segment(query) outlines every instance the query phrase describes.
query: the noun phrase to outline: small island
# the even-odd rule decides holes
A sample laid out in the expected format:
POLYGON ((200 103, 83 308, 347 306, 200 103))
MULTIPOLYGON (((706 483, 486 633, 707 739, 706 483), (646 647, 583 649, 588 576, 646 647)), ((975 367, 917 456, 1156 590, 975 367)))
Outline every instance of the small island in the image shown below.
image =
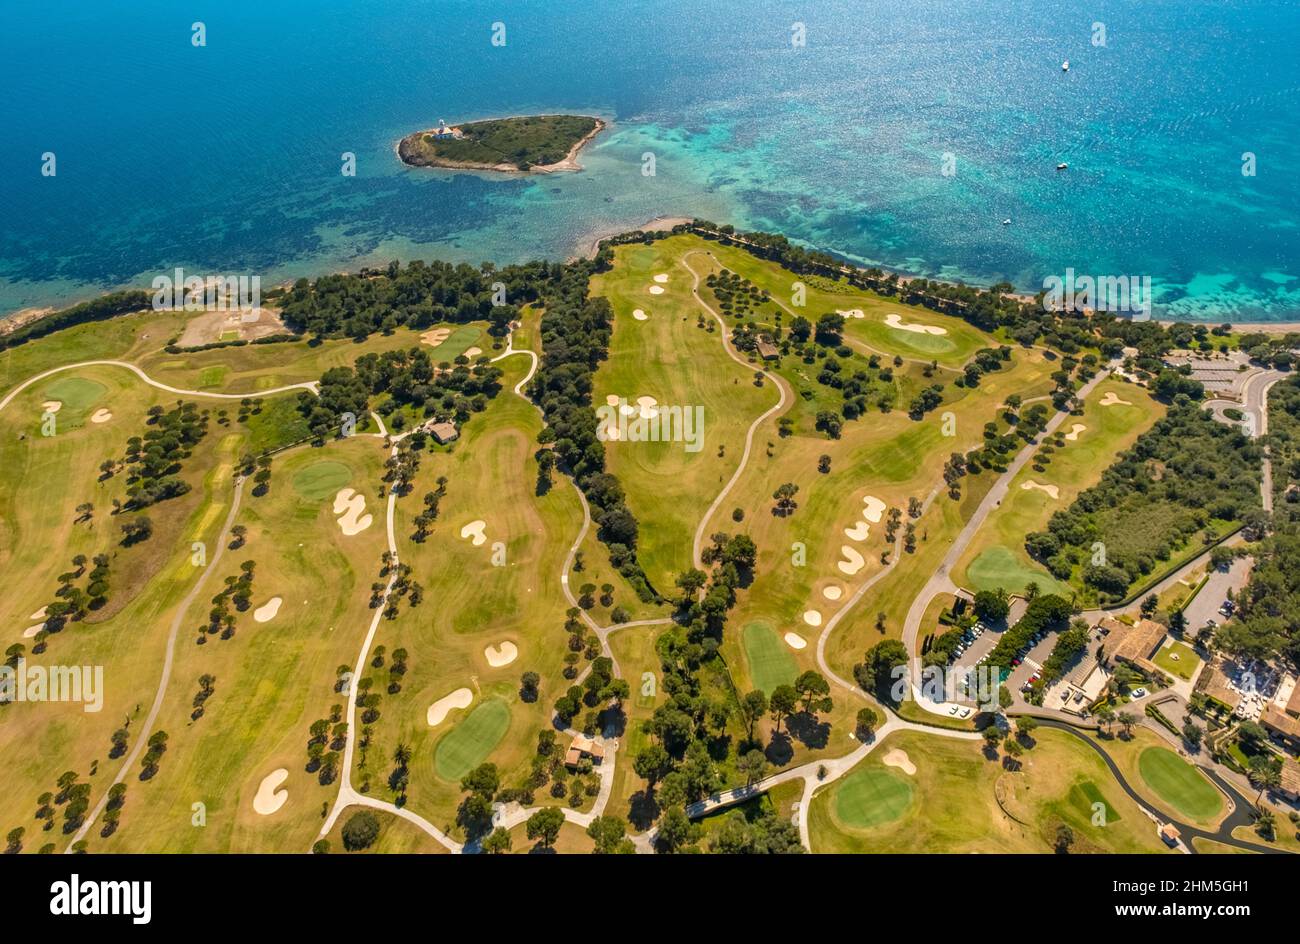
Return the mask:
POLYGON ((590 116, 568 115, 538 115, 485 120, 450 126, 440 121, 438 127, 406 136, 398 144, 398 155, 404 163, 413 166, 489 170, 503 172, 549 172, 582 169, 575 159, 581 148, 607 126, 603 120, 590 116))

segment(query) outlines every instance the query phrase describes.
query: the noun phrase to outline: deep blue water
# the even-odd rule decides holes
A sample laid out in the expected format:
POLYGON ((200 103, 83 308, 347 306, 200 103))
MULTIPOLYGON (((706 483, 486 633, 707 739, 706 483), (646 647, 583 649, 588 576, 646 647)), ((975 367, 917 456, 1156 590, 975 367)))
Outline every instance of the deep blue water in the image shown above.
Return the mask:
POLYGON ((1050 0, 822 0, 802 3, 660 0, 472 0, 222 0, 216 3, 3 0, 0 26, 0 312, 79 299, 182 266, 195 273, 260 274, 265 282, 403 257, 511 261, 568 255, 591 237, 666 215, 696 215, 786 234, 854 259, 910 271, 1036 289, 1069 266, 1081 274, 1152 276, 1160 315, 1216 320, 1300 319, 1300 74, 1300 5, 1266 0, 1095 0, 1083 6, 1050 0), (406 169, 392 152, 399 136, 438 121, 557 110, 602 114, 615 125, 583 154, 584 172, 521 179, 406 169), (358 155, 357 177, 340 174, 343 151, 358 155), (207 47, 190 45, 194 20, 207 27, 207 47), (56 154, 57 176, 40 176, 44 152, 56 154), (1257 176, 1242 176, 1242 153, 1256 154, 1257 176), (490 44, 495 20, 505 21, 506 46, 490 44), (795 21, 806 23, 807 46, 790 43, 795 21), (1106 46, 1092 45, 1093 22, 1105 24, 1106 46), (645 153, 656 155, 656 176, 641 174, 645 153), (944 153, 955 155, 956 174, 942 174, 944 153))

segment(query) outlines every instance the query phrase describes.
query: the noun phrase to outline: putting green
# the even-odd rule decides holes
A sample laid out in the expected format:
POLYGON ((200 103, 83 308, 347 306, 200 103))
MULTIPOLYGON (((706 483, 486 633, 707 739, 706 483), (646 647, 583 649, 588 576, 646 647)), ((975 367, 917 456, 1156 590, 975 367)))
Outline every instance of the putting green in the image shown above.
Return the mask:
POLYGON ((798 674, 798 666, 785 644, 780 639, 771 625, 762 621, 749 623, 744 629, 742 636, 753 685, 769 694, 780 685, 793 683, 798 674))
POLYGON ((994 590, 1001 588, 1011 592, 1021 592, 1029 582, 1036 582, 1043 593, 1059 593, 1069 596, 1070 590, 1068 586, 1059 582, 1044 570, 1028 566, 1018 559, 1012 551, 1003 545, 993 545, 982 552, 967 568, 967 580, 977 590, 994 590))
POLYGON ((44 388, 41 396, 43 400, 56 400, 62 402, 64 410, 75 412, 84 412, 106 394, 107 388, 99 382, 85 378, 72 376, 59 378, 44 388))
POLYGON ((500 742, 505 734, 510 722, 510 712, 505 702, 499 699, 490 699, 480 704, 437 744, 434 761, 436 774, 447 780, 458 781, 485 760, 500 742))
POLYGON ((1173 752, 1162 747, 1148 747, 1138 758, 1139 771, 1146 784, 1160 797, 1180 812, 1198 821, 1208 821, 1217 816, 1223 805, 1219 791, 1193 767, 1173 752))
POLYGON ((297 493, 308 500, 317 501, 332 497, 352 480, 352 472, 349 467, 336 461, 322 460, 305 467, 293 477, 293 487, 297 493))
POLYGON ((871 767, 856 771, 845 778, 835 797, 835 816, 843 824, 852 828, 867 829, 897 820, 905 813, 912 801, 913 788, 904 776, 888 769, 871 767))
POLYGON ((925 354, 942 354, 950 352, 956 349, 956 343, 944 336, 909 331, 893 328, 888 328, 890 337, 901 347, 906 347, 925 354))
POLYGON ((482 332, 479 328, 472 326, 461 326, 456 328, 440 345, 427 351, 435 364, 445 361, 452 361, 471 347, 481 338, 482 332))

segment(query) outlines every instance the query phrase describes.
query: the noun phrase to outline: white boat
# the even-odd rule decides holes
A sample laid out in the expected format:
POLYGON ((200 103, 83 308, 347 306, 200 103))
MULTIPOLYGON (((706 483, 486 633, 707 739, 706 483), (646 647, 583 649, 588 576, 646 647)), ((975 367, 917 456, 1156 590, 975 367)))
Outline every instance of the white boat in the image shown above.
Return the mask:
POLYGON ((1012 220, 1009 218, 1002 220, 1002 225, 1007 226, 1007 225, 1011 225, 1012 220))
POLYGON ((1058 164, 1056 169, 1059 171, 1063 170, 1068 169, 1068 163, 1062 162, 1058 164))
POLYGON ((1061 65, 1062 71, 1069 72, 1069 61, 1065 60, 1061 65))

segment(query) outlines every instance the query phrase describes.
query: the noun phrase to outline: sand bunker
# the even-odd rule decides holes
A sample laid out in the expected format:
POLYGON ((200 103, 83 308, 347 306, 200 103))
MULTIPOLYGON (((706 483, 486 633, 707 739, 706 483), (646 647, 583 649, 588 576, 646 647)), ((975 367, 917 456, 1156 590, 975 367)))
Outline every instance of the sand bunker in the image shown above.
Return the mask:
POLYGON ((803 613, 803 619, 806 624, 810 626, 817 627, 821 625, 822 621, 822 617, 819 611, 813 610, 808 610, 803 613))
POLYGON ((886 317, 885 322, 889 327, 911 332, 942 336, 948 333, 946 329, 937 326, 914 323, 904 322, 897 313, 891 313, 886 317))
POLYGON ((1080 424, 1073 424, 1070 432, 1065 435, 1064 439, 1071 441, 1076 441, 1081 433, 1087 429, 1086 425, 1080 424))
POLYGON ((1108 391, 1105 395, 1099 402, 1100 406, 1123 405, 1132 405, 1130 401, 1120 399, 1114 391, 1108 391))
POLYGON ((427 722, 429 726, 435 726, 439 724, 445 719, 449 712, 455 709, 463 709, 469 706, 473 698, 473 692, 468 688, 460 688, 435 702, 430 706, 427 712, 427 722))
POLYGON ((908 755, 904 750, 895 748, 888 752, 882 759, 884 764, 891 767, 896 767, 902 770, 910 776, 915 775, 917 769, 910 759, 908 755))
POLYGON ((345 536, 351 536, 357 534, 369 527, 373 523, 372 515, 364 513, 365 505, 365 499, 363 495, 356 493, 354 489, 348 487, 338 491, 333 504, 333 513, 339 516, 338 523, 345 536))
POLYGON ((850 309, 848 310, 836 310, 836 313, 846 318, 850 318, 861 319, 865 318, 865 312, 861 309, 850 309))
POLYGON ((102 408, 97 410, 91 417, 90 419, 92 423, 100 424, 110 421, 114 415, 108 409, 102 408))
POLYGON ((1059 487, 1055 485, 1045 485, 1032 480, 1024 482, 1021 486, 1021 490, 1031 490, 1036 489, 1044 492, 1049 495, 1052 499, 1059 499, 1059 487))
POLYGON ((865 565, 865 561, 862 555, 855 549, 845 544, 841 549, 841 554, 845 559, 837 563, 838 569, 847 576, 852 576, 858 573, 865 565))
POLYGON ((842 589, 837 585, 827 585, 822 591, 824 598, 831 601, 836 601, 840 599, 842 595, 842 589))
POLYGON ((269 621, 276 616, 282 603, 282 598, 277 596, 270 599, 264 604, 256 609, 253 614, 254 620, 259 623, 264 623, 269 621))
POLYGON ((44 628, 44 622, 30 627, 23 632, 23 638, 32 638, 44 628))
POLYGON ((646 419, 652 419, 658 415, 657 402, 655 398, 647 396, 638 397, 636 402, 640 408, 639 413, 641 418, 646 419))
POLYGON ((471 346, 464 352, 466 357, 471 359, 481 354, 483 349, 475 346, 471 346))
POLYGON ((638 308, 633 311, 632 314, 634 319, 640 321, 647 320, 648 316, 643 310, 638 308))
POLYGON ((487 646, 484 650, 485 657, 491 667, 500 667, 510 664, 517 658, 518 652, 516 645, 508 640, 496 646, 487 646))
POLYGON ((649 292, 654 295, 658 295, 663 294, 665 290, 662 286, 658 285, 651 285, 649 288, 649 292))
POLYGON ((609 394, 606 398, 606 404, 610 406, 617 406, 620 402, 620 397, 616 394, 609 394))
POLYGON ((29 619, 36 620, 46 620, 48 606, 43 606, 29 616, 29 619))
POLYGON ((44 412, 52 413, 56 413, 62 408, 62 402, 55 400, 43 401, 42 407, 44 412))
POLYGON ((792 648, 796 650, 801 650, 807 647, 807 643, 804 638, 793 632, 786 632, 784 635, 784 641, 792 648))
POLYGON ((853 527, 845 529, 845 534, 852 540, 860 542, 866 540, 869 535, 870 527, 865 521, 858 521, 853 527))
POLYGON ((287 768, 279 768, 264 777, 253 800, 253 808, 258 814, 265 815, 273 814, 287 801, 288 795, 287 789, 276 789, 287 779, 288 773, 287 768))
POLYGON ((866 520, 872 523, 878 523, 881 519, 883 513, 887 507, 884 502, 872 495, 868 495, 863 498, 865 507, 863 513, 866 520))
POLYGON ((450 336, 451 332, 450 328, 436 328, 425 332, 421 336, 421 342, 432 347, 436 347, 440 345, 450 336))
POLYGON ((486 542, 486 536, 484 532, 485 525, 485 521, 481 519, 476 519, 462 527, 460 531, 460 537, 463 539, 472 539, 473 546, 480 546, 486 542))
POLYGON ((669 280, 669 275, 662 273, 654 275, 654 281, 657 283, 667 283, 669 280))

